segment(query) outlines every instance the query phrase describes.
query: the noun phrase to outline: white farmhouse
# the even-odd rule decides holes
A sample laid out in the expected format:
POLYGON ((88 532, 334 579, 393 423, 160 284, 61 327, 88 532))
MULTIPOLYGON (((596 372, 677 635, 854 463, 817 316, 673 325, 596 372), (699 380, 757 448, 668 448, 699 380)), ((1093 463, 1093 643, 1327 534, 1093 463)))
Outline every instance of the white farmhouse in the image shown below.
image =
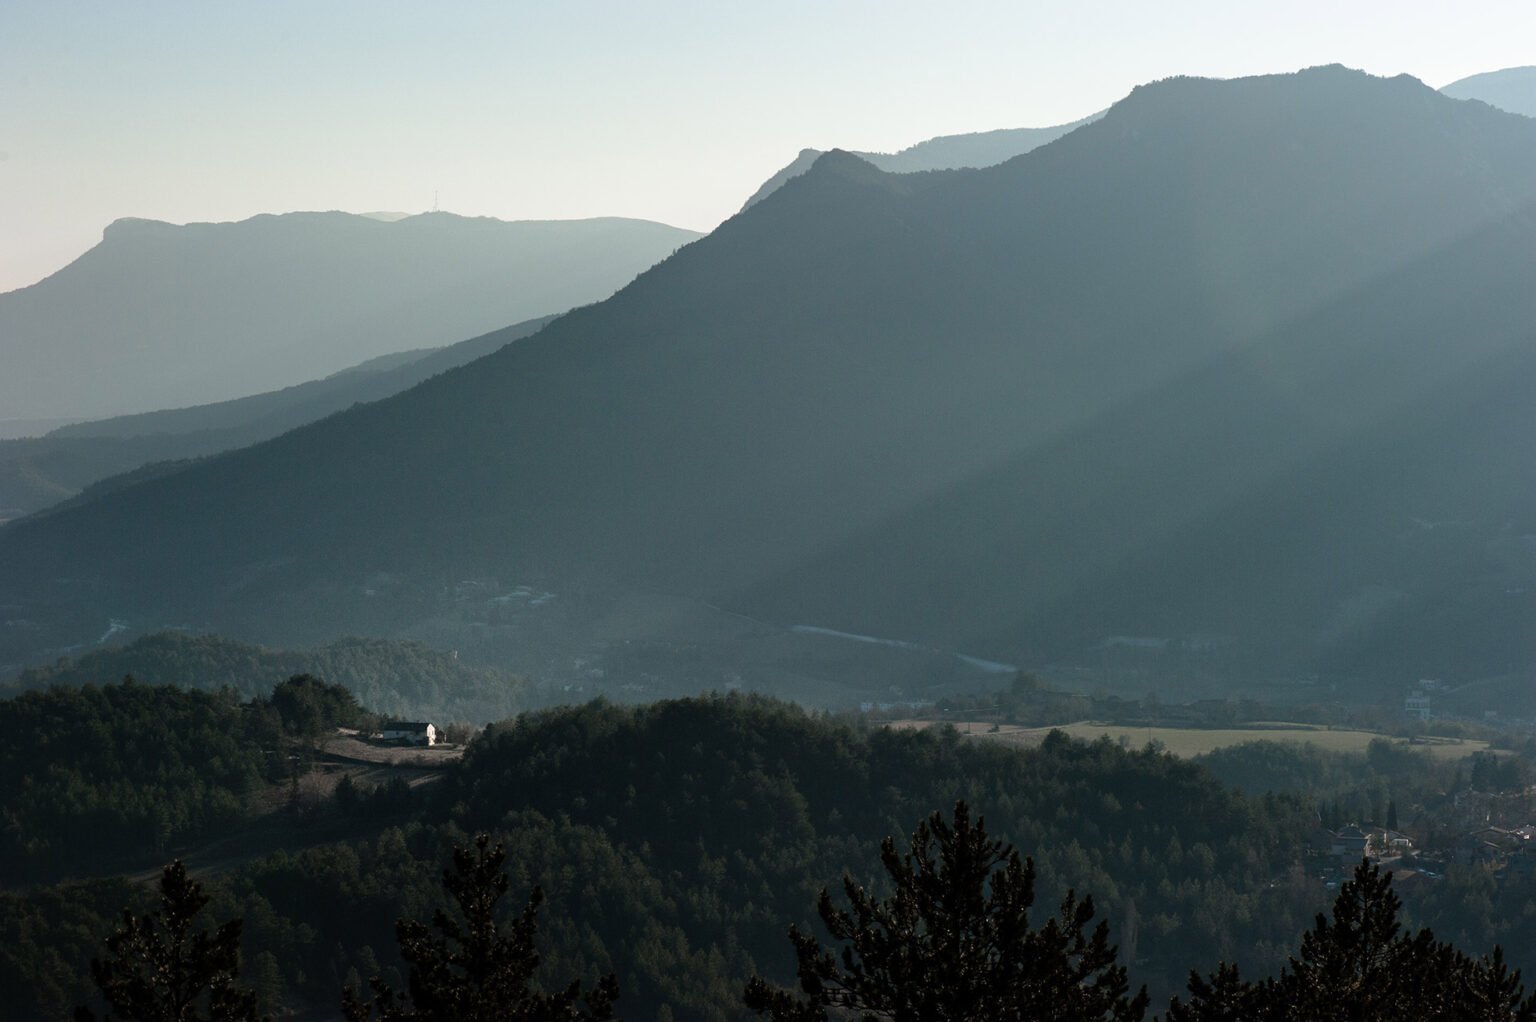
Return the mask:
POLYGON ((430 746, 434 745, 437 740, 436 728, 430 722, 389 721, 382 725, 381 738, 385 741, 393 741, 430 746))

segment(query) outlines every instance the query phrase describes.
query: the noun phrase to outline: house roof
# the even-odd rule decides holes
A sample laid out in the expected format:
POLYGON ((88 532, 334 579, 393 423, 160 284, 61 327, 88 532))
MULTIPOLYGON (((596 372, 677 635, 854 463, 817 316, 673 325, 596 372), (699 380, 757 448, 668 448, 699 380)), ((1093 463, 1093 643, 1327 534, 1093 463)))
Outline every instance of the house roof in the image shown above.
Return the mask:
POLYGON ((423 732, 433 725, 428 722, 420 722, 391 721, 383 724, 380 730, 387 731, 408 731, 423 732))

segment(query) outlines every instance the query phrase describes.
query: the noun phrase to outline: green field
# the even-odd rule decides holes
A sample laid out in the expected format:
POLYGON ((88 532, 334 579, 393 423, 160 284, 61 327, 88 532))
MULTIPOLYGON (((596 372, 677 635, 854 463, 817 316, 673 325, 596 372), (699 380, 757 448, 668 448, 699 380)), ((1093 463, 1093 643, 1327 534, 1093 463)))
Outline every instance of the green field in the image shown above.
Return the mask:
MULTIPOLYGON (((1039 744, 1051 730, 1061 730, 1075 738, 1091 741, 1103 737, 1138 748, 1155 741, 1178 757, 1194 757, 1221 748, 1253 741, 1298 742, 1312 744, 1329 751, 1362 753, 1374 739, 1387 738, 1395 743, 1410 744, 1409 740, 1361 730, 1334 729, 1298 724, 1285 724, 1217 729, 1154 727, 1139 727, 1083 722, 1055 727, 1023 728, 1004 725, 996 732, 991 731, 992 724, 959 722, 955 726, 963 733, 969 733, 975 737, 1027 745, 1039 744)), ((1473 740, 1428 738, 1415 740, 1413 746, 1440 758, 1457 759, 1487 750, 1487 742, 1473 740)))

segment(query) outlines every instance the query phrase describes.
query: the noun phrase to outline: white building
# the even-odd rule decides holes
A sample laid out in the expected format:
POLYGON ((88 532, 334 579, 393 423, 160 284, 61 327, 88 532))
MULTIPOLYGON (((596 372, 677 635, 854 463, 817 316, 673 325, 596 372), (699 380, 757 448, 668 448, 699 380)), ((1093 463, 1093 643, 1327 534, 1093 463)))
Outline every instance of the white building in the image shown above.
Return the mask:
POLYGON ((389 721, 381 727, 381 738, 385 741, 397 741, 428 746, 435 745, 437 738, 436 730, 430 722, 389 721))
POLYGON ((1405 711, 1408 716, 1425 721, 1432 719, 1431 698, 1427 692, 1419 691, 1408 695, 1405 700, 1405 711))

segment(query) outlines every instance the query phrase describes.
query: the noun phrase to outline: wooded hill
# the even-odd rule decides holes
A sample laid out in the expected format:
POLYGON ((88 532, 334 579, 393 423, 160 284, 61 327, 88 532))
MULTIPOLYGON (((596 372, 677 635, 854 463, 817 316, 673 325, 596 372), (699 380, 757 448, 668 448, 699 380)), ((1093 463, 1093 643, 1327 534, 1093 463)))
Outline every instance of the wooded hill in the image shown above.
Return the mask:
POLYGON ((214 693, 141 685, 129 679, 113 685, 50 689, 0 701, 0 767, 11 781, 0 796, 0 873, 7 885, 142 867, 147 857, 167 857, 172 849, 238 832, 253 817, 251 799, 262 787, 288 779, 296 768, 293 743, 340 726, 357 727, 368 716, 344 688, 304 676, 280 683, 258 699, 242 702, 230 688, 214 693))

